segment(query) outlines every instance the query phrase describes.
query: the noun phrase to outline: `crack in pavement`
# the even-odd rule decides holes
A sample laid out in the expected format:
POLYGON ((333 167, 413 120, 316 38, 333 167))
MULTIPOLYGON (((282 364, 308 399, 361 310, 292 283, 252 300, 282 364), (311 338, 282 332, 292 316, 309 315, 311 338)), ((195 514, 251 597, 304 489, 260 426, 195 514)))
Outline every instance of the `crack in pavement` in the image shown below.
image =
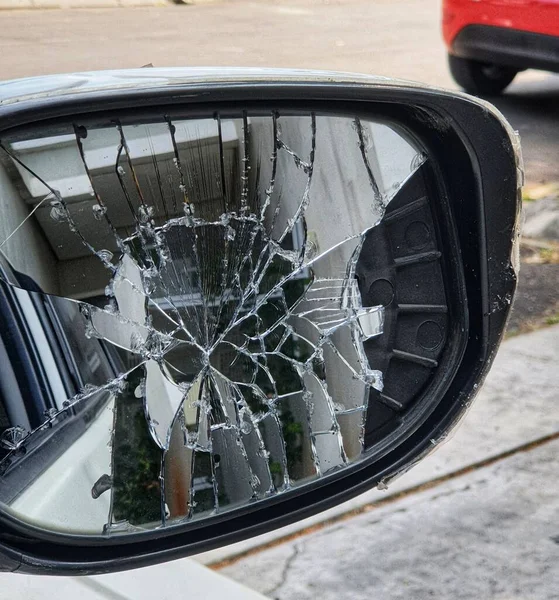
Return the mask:
MULTIPOLYGON (((525 453, 540 447, 555 440, 559 440, 559 431, 531 441, 503 452, 461 468, 439 477, 434 478, 429 481, 414 486, 383 499, 367 503, 361 506, 290 534, 239 553, 224 560, 206 565, 211 569, 218 570, 230 566, 245 558, 296 539, 298 539, 326 528, 330 526, 350 519, 356 516, 394 503, 402 499, 436 487, 465 475, 482 469, 521 453, 525 453)), ((276 592, 286 581, 285 577, 294 560, 302 552, 300 547, 296 552, 286 560, 280 583, 272 589, 272 593, 276 592)))
MULTIPOLYGON (((303 550, 304 543, 302 542, 299 544, 294 544, 292 553, 285 561, 280 578, 279 582, 275 586, 269 590, 264 593, 268 596, 271 596, 279 591, 284 585, 287 581, 288 574, 294 562, 299 555, 302 554, 303 550)), ((275 600, 280 600, 280 596, 274 596, 275 600)))

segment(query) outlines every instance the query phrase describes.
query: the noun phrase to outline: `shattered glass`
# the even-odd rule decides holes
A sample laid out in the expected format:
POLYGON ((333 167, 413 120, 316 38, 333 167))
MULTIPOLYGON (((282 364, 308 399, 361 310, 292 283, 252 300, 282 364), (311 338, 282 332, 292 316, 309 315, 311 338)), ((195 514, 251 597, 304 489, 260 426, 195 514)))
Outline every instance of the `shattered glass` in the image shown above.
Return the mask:
MULTIPOLYGON (((118 534, 189 522, 257 502, 333 473, 364 457, 363 431, 371 389, 382 390, 384 374, 368 362, 363 343, 383 333, 383 306, 367 306, 361 297, 356 270, 366 233, 381 222, 387 204, 426 159, 417 144, 386 124, 348 116, 240 113, 193 119, 157 115, 100 122, 79 122, 18 131, 0 141, 0 254, 2 306, 10 306, 20 331, 1 340, 18 387, 8 396, 0 388, 0 501, 23 520, 66 532, 118 534), (18 367, 19 343, 30 358, 27 369, 18 367)), ((0 330, 7 331, 6 316, 0 330)))

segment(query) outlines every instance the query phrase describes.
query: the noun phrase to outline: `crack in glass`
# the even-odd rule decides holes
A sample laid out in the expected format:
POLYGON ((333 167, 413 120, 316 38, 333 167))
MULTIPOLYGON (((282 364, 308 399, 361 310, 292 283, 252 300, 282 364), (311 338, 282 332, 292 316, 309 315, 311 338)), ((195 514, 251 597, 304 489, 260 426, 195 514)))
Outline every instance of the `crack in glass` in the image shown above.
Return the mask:
MULTIPOLYGON (((423 161, 421 152, 387 126, 354 118, 319 115, 250 115, 245 111, 237 118, 216 114, 211 119, 183 120, 166 115, 141 123, 116 120, 102 127, 74 122, 62 133, 1 140, 2 160, 31 209, 5 236, 0 251, 6 255, 3 279, 57 315, 72 314, 72 333, 111 364, 112 374, 99 381, 82 376, 77 390, 46 410, 40 425, 6 427, 0 438, 5 453, 0 468, 4 477, 40 437, 89 410, 91 429, 103 420, 98 439, 106 439, 101 463, 82 455, 89 466, 88 495, 107 509, 103 530, 107 535, 185 522, 256 502, 340 470, 363 456, 363 430, 370 389, 382 390, 382 373, 369 363, 363 344, 383 332, 383 307, 364 305, 355 271, 367 232, 380 222, 390 198, 423 161), (67 293, 41 282, 18 253, 15 239, 37 224, 63 266, 57 269, 67 293), (383 143, 394 152, 383 163, 383 143)), ((74 364, 93 359, 69 349, 74 364)))

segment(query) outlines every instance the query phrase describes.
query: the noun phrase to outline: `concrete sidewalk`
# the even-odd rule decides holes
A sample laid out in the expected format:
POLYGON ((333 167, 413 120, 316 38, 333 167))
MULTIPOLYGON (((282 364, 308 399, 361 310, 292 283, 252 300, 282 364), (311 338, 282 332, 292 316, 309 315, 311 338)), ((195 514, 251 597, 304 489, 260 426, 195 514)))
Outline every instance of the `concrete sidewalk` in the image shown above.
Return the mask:
POLYGON ((282 600, 316 598, 344 600, 422 598, 485 599, 514 600, 559 598, 559 477, 559 439, 552 434, 559 432, 559 325, 510 339, 503 344, 481 393, 453 439, 383 492, 373 490, 345 504, 293 526, 197 558, 206 562, 229 558, 234 560, 220 572, 273 598, 282 600), (300 527, 315 525, 328 517, 337 522, 278 544, 278 540, 300 527), (360 515, 343 519, 343 512, 357 509, 360 515), (402 498, 394 494, 408 490, 402 498))
POLYGON ((506 340, 501 346, 492 369, 464 421, 451 438, 431 455, 383 491, 373 489, 347 502, 315 516, 267 534, 194 557, 205 564, 218 563, 269 544, 330 519, 337 519, 354 510, 361 510, 367 505, 442 477, 458 473, 464 469, 496 457, 534 441, 559 432, 559 325, 506 340))
POLYGON ((369 511, 350 520, 246 558, 220 572, 277 600, 418 600, 434 599, 471 600, 550 600, 559 598, 559 479, 557 475, 559 439, 528 452, 522 452, 499 463, 473 472, 425 492, 409 496, 390 505, 369 511))

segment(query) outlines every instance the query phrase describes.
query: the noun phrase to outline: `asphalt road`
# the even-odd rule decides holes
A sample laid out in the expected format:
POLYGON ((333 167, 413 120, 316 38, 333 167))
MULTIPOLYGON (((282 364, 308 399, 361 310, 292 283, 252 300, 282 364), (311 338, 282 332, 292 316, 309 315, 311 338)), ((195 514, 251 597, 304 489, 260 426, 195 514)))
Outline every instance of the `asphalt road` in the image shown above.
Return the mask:
MULTIPOLYGON (((234 0, 229 2, 165 7, 160 8, 0 11, 0 79, 83 70, 137 67, 150 63, 156 66, 219 65, 318 68, 362 72, 410 79, 441 86, 454 87, 446 66, 445 48, 440 37, 440 0, 263 0, 250 2, 234 0)), ((496 102, 523 137, 527 176, 530 184, 558 180, 559 149, 559 76, 529 71, 520 75, 506 96, 496 102)))

